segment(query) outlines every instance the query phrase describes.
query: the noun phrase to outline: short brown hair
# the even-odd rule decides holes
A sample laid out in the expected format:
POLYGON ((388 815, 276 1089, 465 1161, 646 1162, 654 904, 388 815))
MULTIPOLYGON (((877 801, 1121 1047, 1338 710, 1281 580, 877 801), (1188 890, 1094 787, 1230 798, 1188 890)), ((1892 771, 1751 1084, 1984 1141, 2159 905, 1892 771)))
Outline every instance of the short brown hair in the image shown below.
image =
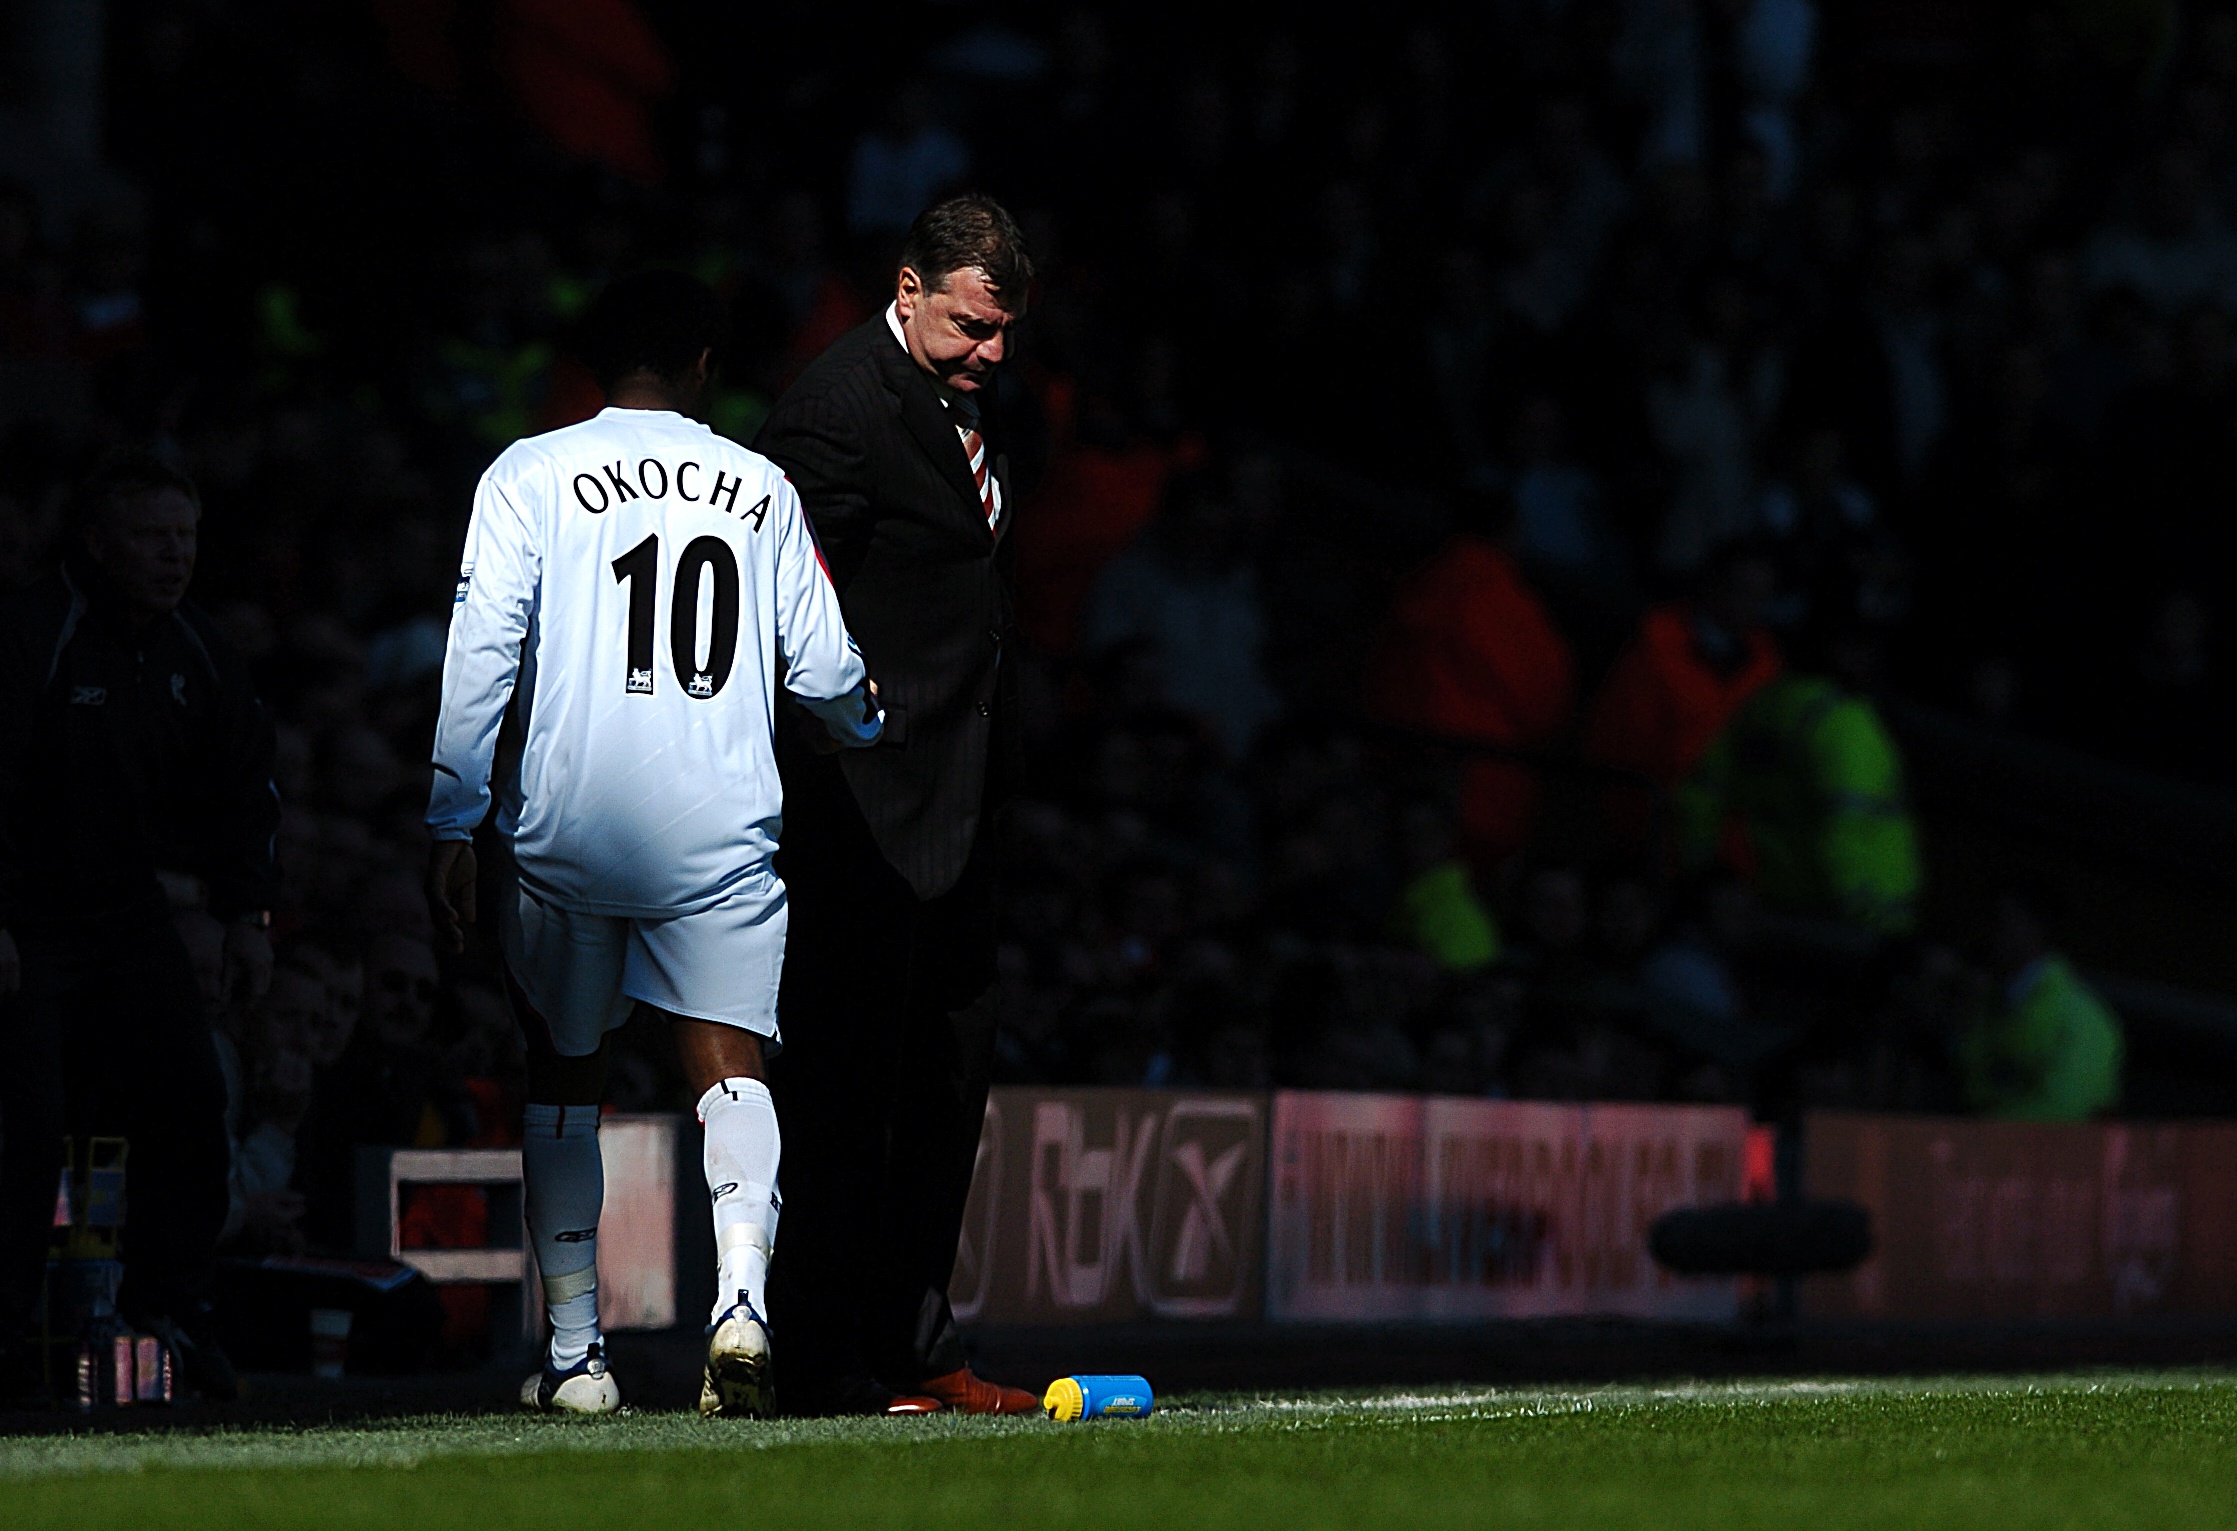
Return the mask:
POLYGON ((91 526, 117 512, 122 507, 147 495, 173 491, 183 494, 200 512, 202 499, 193 480, 149 446, 125 446, 108 450, 78 482, 68 505, 67 524, 74 540, 83 540, 91 526))
POLYGON ((940 290, 954 271, 974 269, 1012 306, 1022 301, 1035 273, 1022 233, 1011 216, 995 199, 979 193, 966 193, 943 200, 917 215, 902 248, 900 266, 913 270, 928 289, 940 290))

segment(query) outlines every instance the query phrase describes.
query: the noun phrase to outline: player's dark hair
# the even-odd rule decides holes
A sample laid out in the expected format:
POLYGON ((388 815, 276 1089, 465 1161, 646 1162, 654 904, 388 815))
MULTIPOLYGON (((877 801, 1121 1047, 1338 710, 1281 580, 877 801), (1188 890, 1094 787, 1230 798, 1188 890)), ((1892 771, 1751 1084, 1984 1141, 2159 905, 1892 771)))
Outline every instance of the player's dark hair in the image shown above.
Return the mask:
POLYGON ((147 447, 115 448, 103 454, 77 484, 69 501, 67 520, 70 542, 81 541, 88 529, 123 506, 148 495, 168 491, 182 492, 199 511, 203 501, 191 477, 147 447))
POLYGON ((1033 263, 1018 225, 996 200, 980 193, 966 193, 943 200, 920 213, 910 228, 901 252, 900 266, 913 270, 929 290, 941 290, 955 271, 976 269, 1009 307, 1021 303, 1034 275, 1033 263))
POLYGON ((720 350, 726 335, 727 316, 722 301, 706 283, 684 272, 652 268, 610 282, 593 303, 580 327, 579 344, 584 359, 600 388, 610 393, 616 384, 633 373, 645 372, 672 384, 687 379, 703 353, 720 350))

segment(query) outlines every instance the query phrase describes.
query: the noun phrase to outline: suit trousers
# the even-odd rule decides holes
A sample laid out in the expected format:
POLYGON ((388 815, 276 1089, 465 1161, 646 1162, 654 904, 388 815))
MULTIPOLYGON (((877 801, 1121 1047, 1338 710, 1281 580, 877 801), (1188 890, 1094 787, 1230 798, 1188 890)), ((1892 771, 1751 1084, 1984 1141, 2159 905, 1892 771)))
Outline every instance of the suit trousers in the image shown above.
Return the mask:
POLYGON ((807 1409, 848 1379, 871 1376, 898 1392, 967 1364, 947 1294, 984 1116, 995 1031, 994 876, 983 838, 954 889, 920 900, 879 851, 842 777, 820 762, 788 777, 785 828, 778 860, 792 911, 779 1011, 785 1046, 770 1068, 783 1139, 782 1214, 769 1288, 781 1406, 807 1409))
POLYGON ((224 1076, 193 971, 166 909, 158 899, 146 907, 53 927, 17 927, 23 974, 22 994, 0 1016, 0 1344, 21 1335, 31 1320, 47 1249, 64 1136, 122 1135, 128 1139, 123 1305, 134 1311, 175 1312, 209 1300, 216 1244, 227 1214, 229 1157, 224 1076))

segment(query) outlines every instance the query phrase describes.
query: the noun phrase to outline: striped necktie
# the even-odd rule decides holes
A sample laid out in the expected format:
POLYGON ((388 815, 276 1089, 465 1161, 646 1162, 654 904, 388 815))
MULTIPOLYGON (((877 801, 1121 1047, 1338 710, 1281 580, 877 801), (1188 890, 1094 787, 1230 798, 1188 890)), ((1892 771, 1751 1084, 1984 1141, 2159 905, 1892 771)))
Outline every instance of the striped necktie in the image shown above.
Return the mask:
POLYGON ((973 427, 962 427, 961 435, 981 504, 990 532, 996 532, 997 512, 994 484, 987 458, 985 442, 980 433, 973 427))

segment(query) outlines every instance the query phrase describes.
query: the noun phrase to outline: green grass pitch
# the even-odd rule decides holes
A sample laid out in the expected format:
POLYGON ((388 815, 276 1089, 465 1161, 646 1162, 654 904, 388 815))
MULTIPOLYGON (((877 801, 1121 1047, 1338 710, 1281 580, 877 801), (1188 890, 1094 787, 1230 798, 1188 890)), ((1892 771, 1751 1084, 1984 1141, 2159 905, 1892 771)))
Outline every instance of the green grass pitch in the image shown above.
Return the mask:
POLYGON ((0 1440, 0 1525, 10 1528, 277 1527, 563 1531, 576 1527, 1102 1528, 1591 1527, 1806 1527, 2237 1528, 2237 1377, 2216 1371, 1899 1382, 1813 1382, 1177 1399, 1151 1420, 1061 1426, 1038 1420, 923 1419, 759 1424, 646 1413, 592 1421, 440 1416, 334 1428, 29 1437, 0 1440))

